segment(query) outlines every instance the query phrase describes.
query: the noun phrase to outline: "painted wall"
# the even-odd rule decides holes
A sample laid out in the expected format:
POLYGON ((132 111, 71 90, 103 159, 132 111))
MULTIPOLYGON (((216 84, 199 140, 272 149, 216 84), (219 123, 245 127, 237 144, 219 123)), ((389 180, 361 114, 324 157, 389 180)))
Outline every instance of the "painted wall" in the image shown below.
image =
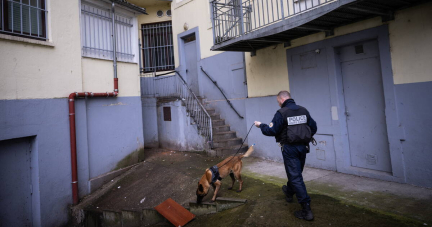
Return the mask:
MULTIPOLYGON (((157 102, 156 98, 142 98, 142 109, 143 123, 144 143, 146 148, 158 148, 159 146, 158 123, 157 106, 157 102)), ((141 79, 145 79, 147 78, 143 78, 141 79)))
POLYGON ((38 216, 39 222, 33 222, 34 226, 60 226, 66 224, 68 217, 68 210, 67 206, 72 203, 70 154, 68 114, 67 115, 68 104, 67 99, 28 99, 26 100, 0 100, 0 141, 9 139, 27 137, 33 137, 32 144, 32 152, 37 163, 34 167, 37 174, 32 176, 32 180, 38 183, 33 186, 33 196, 39 197, 35 204, 33 204, 33 213, 38 216))
POLYGON ((432 146, 432 131, 430 130, 432 126, 432 122, 430 119, 430 114, 432 110, 432 106, 425 104, 425 97, 432 97, 432 82, 425 82, 421 83, 415 83, 399 84, 395 86, 396 94, 398 100, 397 104, 400 120, 403 130, 403 137, 402 148, 404 152, 404 158, 407 183, 429 187, 432 187, 432 168, 429 161, 432 159, 432 153, 429 151, 432 146))
MULTIPOLYGON (((112 92, 114 87, 114 81, 113 62, 111 61, 98 59, 86 58, 82 58, 83 90, 91 92, 112 92)), ((137 63, 133 63, 117 62, 117 70, 119 89, 119 97, 128 97, 132 96, 139 97, 140 95, 140 88, 139 67, 137 63)))
POLYGON ((395 84, 432 81, 431 66, 432 55, 430 55, 432 49, 432 45, 429 41, 432 36, 431 24, 427 22, 432 20, 432 3, 428 3, 395 12, 395 20, 383 23, 380 17, 373 18, 344 26, 339 27, 334 29, 335 35, 326 38, 324 32, 314 34, 304 37, 292 40, 290 47, 285 48, 281 45, 270 47, 257 51, 257 56, 251 57, 249 53, 245 53, 246 65, 248 81, 248 92, 250 97, 258 97, 277 94, 277 90, 282 90, 288 83, 286 64, 286 56, 283 54, 285 49, 293 48, 311 43, 344 35, 363 30, 387 24, 389 25, 390 41, 394 79, 395 84), (264 84, 268 86, 261 86, 264 84))
POLYGON ((0 78, 2 82, 0 85, 0 99, 25 99, 65 97, 72 91, 82 91, 82 80, 80 55, 81 57, 79 13, 79 1, 49 1, 48 6, 48 21, 49 41, 40 43, 46 43, 49 45, 42 45, 25 42, 2 39, 1 37, 11 37, 12 40, 17 38, 5 35, 0 36, 0 78))
POLYGON ((201 136, 198 133, 196 125, 191 124, 192 119, 187 115, 185 106, 182 105, 181 101, 168 101, 158 100, 157 107, 157 116, 159 143, 161 148, 171 149, 183 151, 203 151, 205 148, 205 139, 201 136), (171 121, 164 121, 163 107, 171 107, 171 121))
POLYGON ((176 60, 179 59, 178 41, 176 38, 178 34, 185 31, 184 26, 186 23, 188 28, 189 29, 198 27, 200 36, 200 46, 201 58, 206 58, 217 54, 222 52, 214 52, 210 51, 211 46, 213 46, 213 36, 211 27, 210 10, 210 6, 209 1, 205 0, 184 0, 180 2, 174 1, 171 3, 171 7, 173 14, 172 18, 173 24, 174 45, 176 64, 176 69, 180 63, 176 60))
MULTIPOLYGON (((246 114, 245 103, 247 96, 247 89, 245 72, 243 54, 238 52, 223 52, 214 56, 202 59, 199 63, 212 79, 216 81, 219 87, 221 88, 236 110, 244 118, 246 114)), ((214 108, 221 118, 225 119, 225 123, 230 125, 230 131, 237 131, 237 136, 240 137, 245 138, 246 134, 246 124, 245 119, 240 118, 229 105, 220 91, 200 69, 198 72, 200 92, 206 99, 207 107, 214 108)))

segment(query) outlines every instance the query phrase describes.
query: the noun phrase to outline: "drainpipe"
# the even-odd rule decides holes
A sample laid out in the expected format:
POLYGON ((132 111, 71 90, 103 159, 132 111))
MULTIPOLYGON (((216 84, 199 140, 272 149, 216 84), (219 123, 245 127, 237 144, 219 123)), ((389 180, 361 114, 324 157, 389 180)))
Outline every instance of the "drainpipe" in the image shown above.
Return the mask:
POLYGON ((70 94, 68 99, 69 103, 69 113, 70 135, 71 159, 72 183, 72 189, 73 203, 74 205, 78 204, 79 200, 78 191, 78 180, 77 167, 76 138, 75 115, 75 98, 108 97, 118 97, 118 85, 117 70, 116 47, 116 39, 115 18, 114 9, 115 5, 113 1, 112 6, 112 12, 113 32, 112 36, 113 42, 113 59, 114 81, 114 91, 112 92, 99 93, 87 92, 75 92, 70 94))

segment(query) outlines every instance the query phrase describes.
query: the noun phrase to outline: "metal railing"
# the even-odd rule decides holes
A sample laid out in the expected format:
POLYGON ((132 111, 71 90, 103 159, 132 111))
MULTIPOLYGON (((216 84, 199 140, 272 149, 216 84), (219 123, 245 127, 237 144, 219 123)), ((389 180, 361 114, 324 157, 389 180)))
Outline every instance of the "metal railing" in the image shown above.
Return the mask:
POLYGON ((224 97, 227 102, 229 105, 239 117, 239 118, 244 119, 244 117, 240 115, 236 109, 234 107, 231 102, 226 96, 222 89, 219 86, 215 80, 214 81, 203 68, 201 65, 201 69, 202 71, 210 80, 219 90, 224 97))
POLYGON ((178 71, 172 71, 173 75, 154 77, 142 77, 141 79, 142 97, 171 98, 177 98, 182 101, 186 108, 187 113, 193 120, 193 124, 197 125, 198 133, 207 139, 211 148, 213 148, 213 133, 211 117, 210 116, 200 101, 191 89, 187 84, 178 71))
POLYGON ((239 37, 267 26, 287 19, 299 14, 338 0, 213 0, 211 4, 213 39, 214 44, 219 44, 228 40, 239 37))

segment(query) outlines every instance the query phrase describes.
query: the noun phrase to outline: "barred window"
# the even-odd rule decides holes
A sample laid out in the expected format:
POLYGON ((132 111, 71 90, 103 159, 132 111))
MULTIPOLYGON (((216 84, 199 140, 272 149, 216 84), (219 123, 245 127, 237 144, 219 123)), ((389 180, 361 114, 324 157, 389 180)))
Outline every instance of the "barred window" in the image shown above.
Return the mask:
POLYGON ((0 33, 42 40, 47 40, 46 21, 48 11, 46 9, 46 4, 45 0, 0 0, 0 33))
MULTIPOLYGON (((81 7, 81 28, 82 50, 82 56, 112 60, 113 59, 112 30, 112 14, 109 7, 106 8, 82 2, 81 7)), ((134 60, 132 40, 132 30, 133 26, 132 17, 120 14, 116 11, 116 36, 117 60, 122 61, 130 62, 134 60)))
POLYGON ((173 37, 172 32, 172 25, 171 21, 158 23, 146 24, 142 24, 142 40, 143 62, 143 69, 144 73, 170 70, 174 70, 175 65, 174 62, 173 37))

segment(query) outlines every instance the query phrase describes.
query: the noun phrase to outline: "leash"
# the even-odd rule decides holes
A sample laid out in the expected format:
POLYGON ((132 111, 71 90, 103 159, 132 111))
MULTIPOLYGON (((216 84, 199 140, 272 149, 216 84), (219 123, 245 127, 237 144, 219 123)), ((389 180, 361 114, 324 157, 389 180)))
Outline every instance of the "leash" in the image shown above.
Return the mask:
POLYGON ((220 168, 231 161, 238 153, 241 149, 250 132, 254 125, 254 123, 253 123, 248 132, 240 147, 230 160, 223 164, 222 166, 218 167, 219 168, 220 168))

